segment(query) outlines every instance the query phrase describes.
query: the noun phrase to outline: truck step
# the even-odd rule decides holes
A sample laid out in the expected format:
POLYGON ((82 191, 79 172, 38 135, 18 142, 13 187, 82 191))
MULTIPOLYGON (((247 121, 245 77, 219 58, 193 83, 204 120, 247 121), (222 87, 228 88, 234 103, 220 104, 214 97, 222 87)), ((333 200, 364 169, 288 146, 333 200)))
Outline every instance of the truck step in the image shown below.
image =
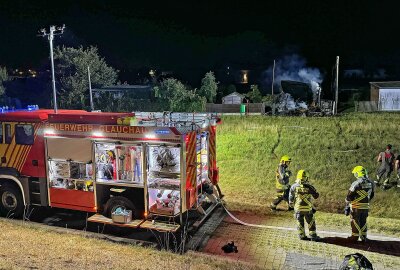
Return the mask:
POLYGON ((127 223, 114 223, 112 219, 110 218, 108 218, 100 214, 96 214, 86 219, 90 222, 100 223, 114 225, 112 226, 127 227, 136 228, 144 221, 142 220, 132 220, 131 222, 127 223))

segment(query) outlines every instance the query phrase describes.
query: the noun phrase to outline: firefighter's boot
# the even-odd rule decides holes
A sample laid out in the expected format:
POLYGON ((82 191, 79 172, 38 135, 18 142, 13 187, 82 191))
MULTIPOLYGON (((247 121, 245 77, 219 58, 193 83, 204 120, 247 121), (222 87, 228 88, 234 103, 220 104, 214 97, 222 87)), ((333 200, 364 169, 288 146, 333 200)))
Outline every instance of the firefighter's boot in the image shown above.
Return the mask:
POLYGON ((390 178, 386 178, 383 183, 382 185, 382 189, 384 189, 385 190, 390 188, 391 186, 389 179, 390 178))
POLYGON ((376 175, 376 180, 374 180, 374 183, 377 185, 375 186, 380 186, 380 179, 379 175, 376 175))
POLYGON ((364 242, 368 242, 370 240, 366 237, 362 236, 361 238, 360 236, 360 241, 366 243, 364 242))
POLYGON ((321 240, 321 238, 317 235, 310 235, 310 240, 313 241, 317 242, 321 240))
POLYGON ((309 240, 309 238, 305 235, 299 234, 299 239, 302 240, 309 240))

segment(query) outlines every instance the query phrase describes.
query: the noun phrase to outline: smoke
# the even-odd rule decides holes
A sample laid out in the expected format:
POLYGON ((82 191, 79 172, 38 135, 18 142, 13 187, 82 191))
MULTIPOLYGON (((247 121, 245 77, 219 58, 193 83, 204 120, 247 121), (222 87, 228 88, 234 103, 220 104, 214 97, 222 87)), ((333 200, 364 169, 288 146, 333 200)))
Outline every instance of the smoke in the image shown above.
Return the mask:
POLYGON ((308 108, 307 104, 305 102, 301 101, 295 101, 292 96, 288 93, 284 93, 280 95, 279 101, 277 105, 277 110, 278 112, 282 112, 293 111, 299 109, 303 109, 307 110, 308 108))
MULTIPOLYGON (((275 64, 274 77, 274 94, 280 92, 281 81, 284 80, 296 81, 309 84, 313 94, 313 100, 317 100, 317 97, 321 90, 320 84, 323 80, 323 77, 318 68, 307 67, 306 59, 297 54, 285 55, 283 58, 277 60, 275 64)), ((277 108, 278 112, 292 111, 299 109, 308 109, 307 105, 304 101, 294 100, 291 94, 285 93, 280 95, 280 96, 277 108)), ((272 85, 273 66, 270 66, 264 73, 264 83, 268 85, 272 85)))
MULTIPOLYGON (((307 62, 304 58, 297 54, 290 54, 292 55, 287 55, 282 58, 277 60, 275 66, 275 72, 274 93, 279 89, 280 83, 283 80, 289 80, 302 82, 310 84, 312 90, 315 96, 320 90, 320 84, 323 80, 323 77, 321 73, 318 68, 307 67, 307 62)), ((267 85, 272 85, 272 80, 273 66, 271 66, 263 73, 264 81, 267 85)))

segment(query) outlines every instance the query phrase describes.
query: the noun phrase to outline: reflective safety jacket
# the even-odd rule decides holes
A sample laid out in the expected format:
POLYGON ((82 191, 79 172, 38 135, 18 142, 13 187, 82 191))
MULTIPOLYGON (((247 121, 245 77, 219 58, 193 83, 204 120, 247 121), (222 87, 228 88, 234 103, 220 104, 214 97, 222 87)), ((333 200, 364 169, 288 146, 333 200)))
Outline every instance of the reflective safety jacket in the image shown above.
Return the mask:
POLYGON ((313 186, 307 182, 304 182, 300 180, 296 180, 296 183, 291 186, 289 194, 289 204, 292 205, 294 204, 294 210, 302 212, 300 211, 308 212, 312 210, 313 206, 312 202, 313 198, 316 199, 319 197, 319 194, 313 186))
POLYGON ((276 172, 276 187, 277 191, 283 191, 288 189, 289 187, 289 178, 291 174, 292 173, 288 170, 288 166, 285 164, 281 164, 283 163, 279 164, 277 169, 276 172))
POLYGON ((346 199, 346 203, 350 204, 351 208, 354 209, 361 209, 368 210, 369 208, 369 202, 373 199, 374 195, 374 191, 375 187, 373 182, 366 177, 361 177, 363 178, 357 178, 357 180, 352 183, 349 189, 346 199))

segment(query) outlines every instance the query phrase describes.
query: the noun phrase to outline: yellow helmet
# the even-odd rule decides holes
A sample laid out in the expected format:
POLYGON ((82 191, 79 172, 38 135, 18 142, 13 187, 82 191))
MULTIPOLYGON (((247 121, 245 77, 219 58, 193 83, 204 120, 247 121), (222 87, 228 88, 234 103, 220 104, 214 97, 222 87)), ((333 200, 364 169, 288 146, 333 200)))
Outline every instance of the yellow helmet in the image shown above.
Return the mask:
POLYGON ((280 161, 281 163, 284 162, 291 162, 291 158, 287 155, 283 155, 285 156, 282 156, 280 161))
POLYGON ((365 168, 362 166, 357 166, 355 167, 354 167, 352 172, 353 174, 356 178, 360 178, 366 176, 367 176, 367 172, 365 168))
POLYGON ((307 181, 309 177, 308 171, 307 173, 305 170, 304 170, 299 170, 297 174, 297 179, 305 181, 303 180, 307 181))

